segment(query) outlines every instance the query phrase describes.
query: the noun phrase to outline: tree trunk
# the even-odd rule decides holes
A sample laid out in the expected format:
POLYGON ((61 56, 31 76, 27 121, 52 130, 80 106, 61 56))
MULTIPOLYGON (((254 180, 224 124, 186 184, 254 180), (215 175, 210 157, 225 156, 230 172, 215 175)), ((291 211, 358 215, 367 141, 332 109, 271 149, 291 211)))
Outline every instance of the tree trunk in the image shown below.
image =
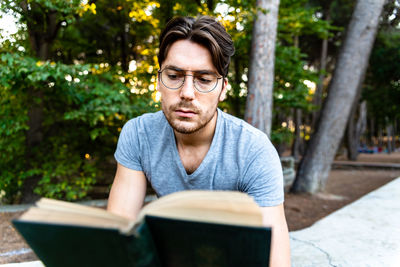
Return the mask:
POLYGON ((367 103, 364 99, 364 101, 362 101, 359 107, 359 116, 357 122, 356 127, 357 139, 359 143, 361 139, 360 139, 363 134, 365 133, 367 125, 367 103))
POLYGON ((302 140, 301 135, 301 131, 300 127, 302 118, 302 111, 300 108, 296 108, 294 111, 295 123, 295 137, 292 148, 292 155, 296 161, 297 160, 300 158, 300 150, 302 143, 301 145, 302 140))
POLYGON ((213 11, 215 7, 215 4, 213 0, 207 0, 207 6, 210 11, 213 11))
POLYGON ((387 148, 387 153, 390 154, 393 152, 392 142, 391 137, 392 139, 392 128, 393 128, 391 124, 388 124, 386 128, 386 132, 387 148))
POLYGON ((397 122, 395 119, 393 123, 392 139, 392 144, 394 151, 395 153, 397 148, 396 145, 396 140, 397 126, 397 122))
POLYGON ((121 53, 120 55, 121 67, 124 72, 127 72, 129 69, 129 61, 128 54, 129 54, 127 50, 128 48, 128 38, 127 31, 130 30, 126 27, 129 27, 128 24, 123 21, 123 18, 121 22, 122 28, 120 32, 120 40, 121 38, 120 45, 120 49, 121 53))
POLYGON ((375 146, 376 144, 375 126, 374 120, 373 118, 369 118, 369 122, 368 127, 369 127, 368 132, 369 133, 368 136, 367 145, 370 146, 375 146))
MULTIPOLYGON (((346 126, 345 144, 347 148, 347 156, 349 160, 356 161, 358 156, 358 152, 359 140, 360 136, 358 132, 357 126, 355 123, 357 112, 360 108, 360 99, 362 91, 363 83, 365 76, 366 69, 368 65, 367 63, 364 67, 364 70, 362 70, 363 76, 360 78, 353 104, 351 106, 350 113, 348 117, 347 128, 346 126)), ((357 125, 359 122, 359 118, 358 116, 357 125)))
POLYGON ((337 148, 342 138, 349 115, 351 106, 354 101, 358 86, 365 70, 377 31, 379 19, 385 0, 359 0, 356 4, 341 51, 340 52, 337 63, 330 86, 329 93, 322 111, 318 126, 310 141, 305 154, 301 161, 295 182, 292 189, 295 192, 302 192, 315 193, 323 190, 325 186, 337 148))
POLYGON ((378 148, 383 148, 383 135, 381 126, 379 126, 378 133, 378 148))
POLYGON ((279 0, 257 0, 257 7, 267 11, 266 13, 259 11, 257 14, 257 18, 254 23, 252 39, 249 82, 248 83, 248 92, 245 115, 245 120, 270 136, 272 121, 273 90, 274 80, 275 45, 277 30, 277 24, 279 4, 279 0))
POLYGON ((358 109, 358 116, 356 120, 356 112, 352 112, 349 119, 347 126, 346 134, 347 154, 348 159, 352 161, 356 161, 358 156, 358 150, 360 142, 360 138, 365 130, 366 126, 366 120, 367 110, 366 101, 364 101, 357 105, 358 109))

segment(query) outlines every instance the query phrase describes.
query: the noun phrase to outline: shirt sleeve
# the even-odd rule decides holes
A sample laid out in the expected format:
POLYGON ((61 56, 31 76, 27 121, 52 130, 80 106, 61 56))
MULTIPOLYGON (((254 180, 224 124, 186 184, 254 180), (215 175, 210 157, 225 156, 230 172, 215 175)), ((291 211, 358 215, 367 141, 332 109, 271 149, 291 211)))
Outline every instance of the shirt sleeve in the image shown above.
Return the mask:
POLYGON ((139 171, 143 171, 141 161, 140 145, 139 142, 137 124, 137 120, 133 119, 125 124, 122 129, 119 137, 116 150, 114 156, 117 162, 126 167, 130 169, 139 171))
POLYGON ((271 206, 275 206, 283 203, 284 199, 283 174, 280 159, 272 143, 266 137, 258 140, 260 140, 253 148, 249 150, 247 167, 243 177, 242 186, 242 190, 254 198, 258 205, 262 207, 271 206))

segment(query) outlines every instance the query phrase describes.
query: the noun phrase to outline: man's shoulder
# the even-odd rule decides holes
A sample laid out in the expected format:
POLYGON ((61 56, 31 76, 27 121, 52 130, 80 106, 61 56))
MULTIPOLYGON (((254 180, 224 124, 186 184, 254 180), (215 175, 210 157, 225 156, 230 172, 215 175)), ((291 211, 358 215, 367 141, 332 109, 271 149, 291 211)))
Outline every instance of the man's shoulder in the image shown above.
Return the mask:
POLYGON ((222 142, 230 144, 228 146, 236 147, 243 156, 248 155, 255 155, 261 152, 266 155, 270 156, 275 153, 274 150, 275 149, 271 142, 269 138, 265 133, 251 125, 242 119, 236 117, 227 113, 221 111, 221 115, 223 123, 223 137, 222 142))
POLYGON ((223 111, 220 111, 221 116, 224 122, 225 128, 230 130, 231 131, 245 135, 248 135, 249 137, 268 138, 266 134, 260 130, 248 123, 244 120, 236 117, 223 111))

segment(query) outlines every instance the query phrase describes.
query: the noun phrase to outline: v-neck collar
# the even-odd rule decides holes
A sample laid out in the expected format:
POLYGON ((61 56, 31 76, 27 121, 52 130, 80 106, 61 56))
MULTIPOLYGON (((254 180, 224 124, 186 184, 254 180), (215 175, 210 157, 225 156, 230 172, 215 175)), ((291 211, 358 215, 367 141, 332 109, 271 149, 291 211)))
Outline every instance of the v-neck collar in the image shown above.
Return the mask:
POLYGON ((184 167, 178 151, 176 139, 173 129, 170 125, 170 130, 169 132, 170 136, 174 142, 171 142, 172 149, 174 156, 175 162, 177 165, 179 169, 182 176, 183 177, 188 179, 186 180, 191 180, 195 178, 198 174, 202 172, 202 171, 210 160, 212 160, 212 152, 209 151, 213 151, 217 141, 216 140, 220 131, 221 119, 222 113, 221 115, 220 109, 217 108, 217 120, 215 129, 214 133, 210 147, 202 161, 198 167, 193 173, 189 174, 187 174, 186 170, 184 167))

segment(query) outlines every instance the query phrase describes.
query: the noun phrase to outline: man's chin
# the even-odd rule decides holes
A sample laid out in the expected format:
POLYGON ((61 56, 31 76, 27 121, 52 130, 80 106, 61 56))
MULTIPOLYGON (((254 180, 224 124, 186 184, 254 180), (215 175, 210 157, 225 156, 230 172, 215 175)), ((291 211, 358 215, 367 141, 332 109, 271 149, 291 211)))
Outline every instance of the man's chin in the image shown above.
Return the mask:
POLYGON ((190 123, 184 123, 181 122, 177 123, 170 123, 171 127, 177 132, 181 134, 193 134, 205 126, 199 125, 194 125, 190 123))

